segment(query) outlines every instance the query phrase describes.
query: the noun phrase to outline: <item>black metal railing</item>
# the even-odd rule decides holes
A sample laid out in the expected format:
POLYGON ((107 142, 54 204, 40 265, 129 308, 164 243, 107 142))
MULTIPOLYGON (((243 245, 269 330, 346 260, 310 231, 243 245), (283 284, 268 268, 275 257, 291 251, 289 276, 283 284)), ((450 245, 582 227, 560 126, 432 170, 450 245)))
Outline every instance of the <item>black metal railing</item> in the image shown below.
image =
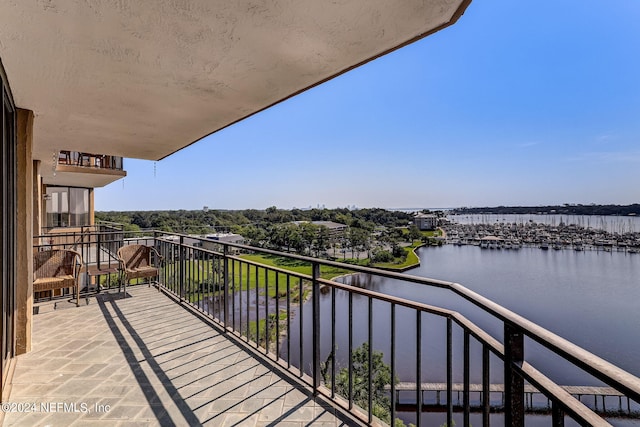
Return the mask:
MULTIPOLYGON (((154 245, 153 232, 125 232, 122 224, 103 221, 99 221, 95 224, 89 226, 44 228, 45 234, 34 236, 34 251, 39 251, 53 249, 73 249, 81 254, 84 263, 80 277, 82 294, 97 292, 102 288, 110 288, 119 286, 119 261, 117 257, 118 249, 127 244, 140 243, 154 245)), ((63 297, 68 294, 63 292, 63 297)))
MULTIPOLYGON (((563 426, 566 418, 582 425, 607 426, 618 416, 638 418, 640 409, 640 379, 459 284, 369 268, 190 236, 154 231, 130 240, 155 246, 163 258, 159 288, 210 317, 230 333, 238 337, 310 386, 315 394, 326 397, 367 424, 382 422, 394 425, 397 418, 418 425, 491 425, 523 426, 527 416, 544 416, 552 426, 563 426), (471 320, 460 312, 388 295, 357 286, 358 274, 423 285, 425 289, 444 289, 454 299, 465 299, 500 327, 496 330, 471 320), (537 345, 564 363, 580 370, 584 376, 601 382, 602 386, 575 389, 563 385, 529 363, 526 348, 537 345), (435 420, 422 418, 432 415, 432 411, 441 411, 435 420), (592 404, 583 399, 588 393, 596 397, 592 404), (503 396, 497 403, 493 399, 496 392, 503 396), (611 398, 620 402, 616 410, 611 398), (534 395, 543 399, 534 403, 534 395), (428 396, 436 392, 436 400, 428 396)), ((130 241, 121 239, 120 246, 130 241)))
MULTIPOLYGON (((617 411, 615 415, 637 415, 640 398, 640 379, 466 288, 459 284, 288 254, 235 244, 209 243, 207 247, 184 243, 194 237, 157 233, 156 246, 168 261, 164 269, 162 287, 217 320, 228 330, 236 333, 306 381, 316 393, 330 398, 368 423, 382 416, 386 422, 395 421, 399 405, 396 381, 398 363, 415 365, 409 379, 415 383, 415 425, 421 425, 423 410, 435 407, 424 403, 423 381, 427 379, 428 353, 430 348, 443 344, 446 353, 444 366, 446 387, 445 422, 453 426, 454 412, 461 412, 463 425, 470 425, 472 344, 481 348, 480 355, 472 361, 481 365, 480 411, 482 425, 489 425, 495 406, 491 402, 491 366, 498 362, 504 385, 504 424, 512 426, 524 425, 526 411, 536 408, 525 399, 525 387, 532 389, 547 399, 550 422, 555 426, 564 425, 565 416, 583 425, 609 425, 606 414, 591 407, 536 369, 526 361, 525 339, 533 341, 611 388, 613 397, 627 400, 627 411, 617 411), (322 277, 322 269, 339 269, 445 289, 477 306, 502 324, 502 343, 460 313, 375 292, 322 277), (388 410, 377 409, 374 364, 379 349, 386 350, 384 359, 389 361, 390 381, 386 388, 389 400, 388 410), (275 257, 308 266, 308 273, 297 272, 240 256, 238 251, 275 257), (462 407, 453 404, 454 352, 462 352, 462 407), (444 343, 428 343, 425 334, 428 323, 437 318, 441 320, 445 334, 444 343), (398 348, 398 338, 408 332, 414 336, 410 357, 398 348), (339 371, 337 363, 339 356, 337 335, 346 335, 345 366, 339 371), (356 368, 362 348, 355 346, 364 337, 365 367, 356 368), (348 379, 339 387, 335 382, 344 373, 348 379), (380 325, 380 316, 389 324, 380 325), (363 372, 367 374, 363 381, 358 376, 363 372), (357 323, 358 340, 353 330, 357 323), (453 340, 456 332, 462 339, 453 340), (354 308, 354 298, 360 299, 354 308), (347 318, 337 322, 337 316, 347 318)), ((537 408, 542 413, 546 406, 537 408)))

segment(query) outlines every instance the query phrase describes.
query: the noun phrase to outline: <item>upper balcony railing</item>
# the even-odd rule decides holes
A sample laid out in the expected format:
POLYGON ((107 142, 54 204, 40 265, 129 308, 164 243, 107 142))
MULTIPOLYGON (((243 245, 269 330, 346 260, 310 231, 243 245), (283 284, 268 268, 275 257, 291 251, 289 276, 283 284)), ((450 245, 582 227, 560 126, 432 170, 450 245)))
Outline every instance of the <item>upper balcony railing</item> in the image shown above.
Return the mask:
POLYGON ((523 426, 528 416, 545 417, 552 426, 563 426, 566 418, 587 426, 609 426, 617 417, 638 418, 640 414, 640 378, 631 374, 459 284, 240 245, 162 232, 148 232, 138 237, 118 241, 100 233, 90 242, 109 241, 111 251, 122 245, 138 242, 154 246, 163 257, 159 288, 219 323, 227 332, 240 337, 281 367, 287 369, 313 388, 314 394, 324 396, 369 424, 385 423, 395 425, 398 418, 419 425, 484 425, 523 426), (366 275, 374 281, 383 278, 422 285, 427 289, 441 289, 451 294, 451 299, 465 299, 499 326, 495 328, 472 321, 460 312, 383 294, 356 286, 358 275, 366 275), (600 382, 596 387, 576 387, 551 378, 544 366, 534 367, 528 360, 528 348, 537 346, 571 369, 579 369, 587 383, 600 382), (441 411, 441 419, 425 421, 426 412, 441 411), (339 280, 334 275, 356 274, 339 280), (589 394, 594 400, 586 402, 583 396, 589 394))
POLYGON ((58 165, 103 169, 116 170, 123 170, 123 157, 99 154, 61 150, 58 156, 58 165))

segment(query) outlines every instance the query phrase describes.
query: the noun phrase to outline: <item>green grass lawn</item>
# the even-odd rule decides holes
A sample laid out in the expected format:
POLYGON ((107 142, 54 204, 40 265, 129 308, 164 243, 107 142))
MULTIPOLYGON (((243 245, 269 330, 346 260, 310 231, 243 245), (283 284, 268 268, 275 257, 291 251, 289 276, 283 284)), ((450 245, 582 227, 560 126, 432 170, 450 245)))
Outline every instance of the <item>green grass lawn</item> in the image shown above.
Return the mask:
POLYGON ((420 261, 414 250, 424 244, 416 241, 411 246, 403 248, 407 254, 405 260, 401 262, 397 259, 396 261, 388 263, 376 263, 372 265, 372 267, 379 268, 394 270, 402 270, 419 265, 420 261))
POLYGON ((432 237, 440 236, 442 234, 440 229, 435 229, 437 230, 429 231, 421 231, 422 235, 429 238, 432 237))
MULTIPOLYGON (((233 259, 230 263, 230 268, 233 272, 233 283, 236 291, 259 288, 259 293, 264 294, 266 284, 266 294, 270 297, 286 297, 287 274, 274 271, 267 268, 249 265, 233 259)), ((223 263, 219 260, 187 260, 181 265, 184 265, 184 287, 190 301, 196 302, 203 296, 212 296, 221 291, 223 263)), ((312 274, 311 264, 297 260, 269 255, 251 254, 253 255, 241 255, 242 259, 262 264, 268 267, 275 267, 297 273, 308 275, 312 274)), ((305 299, 310 285, 309 281, 294 277, 290 277, 290 286, 292 293, 292 301, 297 302, 301 296, 299 289, 301 279, 303 287, 302 296, 305 299)), ((329 266, 320 266, 321 278, 330 279, 350 272, 347 268, 343 269, 329 266)), ((174 277, 179 281, 181 264, 170 264, 164 267, 169 277, 174 277)))
MULTIPOLYGON (((303 274, 312 275, 312 267, 310 263, 304 262, 302 261, 269 255, 254 254, 252 255, 244 255, 240 257, 249 260, 270 266, 303 274)), ((320 276, 324 279, 330 279, 351 272, 346 268, 340 268, 329 266, 320 266, 320 276)))
MULTIPOLYGON (((242 255, 241 258, 272 267, 276 267, 281 269, 311 276, 312 272, 312 267, 310 263, 292 259, 270 255, 254 254, 250 255, 242 255)), ((276 297, 276 277, 279 282, 278 291, 280 297, 286 296, 286 281, 287 279, 285 274, 259 268, 258 271, 260 288, 264 287, 264 278, 266 273, 268 284, 268 293, 269 297, 276 297)), ((352 272, 345 268, 343 269, 329 266, 320 266, 320 277, 324 279, 329 279, 352 272)), ((245 289, 247 285, 246 276, 247 265, 242 265, 242 282, 240 279, 238 269, 238 261, 235 261, 235 271, 236 283, 242 283, 242 289, 245 289)), ((251 265, 248 285, 250 289, 255 288, 256 282, 255 271, 255 267, 251 265)), ((299 282, 299 278, 291 277, 290 282, 292 289, 297 288, 299 282)), ((308 281, 304 281, 303 286, 309 287, 308 281)), ((305 298, 308 291, 306 288, 302 297, 305 298)))

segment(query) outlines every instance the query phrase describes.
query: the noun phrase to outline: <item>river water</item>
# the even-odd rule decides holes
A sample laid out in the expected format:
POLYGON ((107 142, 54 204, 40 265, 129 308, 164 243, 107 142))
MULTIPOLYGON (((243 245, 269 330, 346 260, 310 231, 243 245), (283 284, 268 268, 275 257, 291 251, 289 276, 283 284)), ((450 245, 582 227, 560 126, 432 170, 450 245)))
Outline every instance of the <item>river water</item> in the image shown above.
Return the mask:
MULTIPOLYGON (((457 282, 640 377, 640 254, 588 251, 577 252, 572 250, 546 251, 534 247, 517 250, 490 250, 472 246, 446 245, 442 247, 427 247, 417 250, 422 264, 407 274, 457 282)), ((472 305, 448 291, 384 278, 373 278, 362 275, 345 279, 375 291, 458 311, 502 342, 502 325, 472 305)), ((422 381, 445 382, 446 322, 434 316, 425 316, 422 325, 423 344, 422 381)), ((528 361, 558 383, 569 385, 600 385, 597 381, 580 371, 569 366, 533 342, 525 341, 525 354, 528 361)), ((397 371, 400 381, 415 381, 415 315, 399 310, 396 328, 397 371)), ((373 307, 373 347, 385 354, 385 360, 389 362, 389 307, 375 303, 373 307)), ((337 359, 339 367, 347 366, 347 296, 338 291, 336 295, 337 359)), ((366 298, 354 296, 354 346, 367 340, 368 302, 366 298)), ((331 315, 331 294, 321 296, 322 331, 321 336, 322 358, 326 357, 331 348, 331 328, 325 326, 331 315)), ((305 339, 303 364, 308 366, 311 355, 311 303, 303 307, 305 320, 301 333, 305 339)), ((454 382, 462 382, 460 331, 454 331, 454 382)), ((472 383, 480 382, 481 372, 477 362, 481 346, 472 344, 472 383)), ((292 343, 291 360, 297 362, 300 331, 295 328, 291 332, 292 343)), ((491 382, 503 382, 500 365, 492 361, 491 382)), ((637 425, 628 420, 613 423, 617 425, 637 425)), ((411 421, 410 414, 404 419, 411 421)))
MULTIPOLYGON (((596 354, 639 376, 640 371, 640 254, 631 254, 590 251, 577 252, 572 250, 546 251, 535 248, 526 248, 519 250, 485 250, 472 246, 456 246, 448 245, 438 248, 421 248, 418 253, 423 264, 410 274, 458 282, 505 307, 596 354)), ((431 302, 420 289, 408 289, 400 292, 422 302, 431 302)), ((387 284, 382 291, 399 293, 387 284)))

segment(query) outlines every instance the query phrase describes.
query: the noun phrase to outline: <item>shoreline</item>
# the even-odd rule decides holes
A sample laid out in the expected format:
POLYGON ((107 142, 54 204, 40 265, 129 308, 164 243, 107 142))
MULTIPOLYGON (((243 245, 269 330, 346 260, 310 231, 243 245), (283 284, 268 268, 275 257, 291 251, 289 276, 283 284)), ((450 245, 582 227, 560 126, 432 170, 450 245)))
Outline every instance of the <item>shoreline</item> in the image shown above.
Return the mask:
POLYGON ((414 268, 420 267, 421 263, 421 258, 417 255, 416 250, 423 247, 427 245, 426 243, 421 243, 421 244, 411 249, 411 253, 417 258, 417 262, 406 266, 401 267, 383 266, 374 266, 371 268, 376 268, 382 270, 397 272, 404 272, 414 268))

